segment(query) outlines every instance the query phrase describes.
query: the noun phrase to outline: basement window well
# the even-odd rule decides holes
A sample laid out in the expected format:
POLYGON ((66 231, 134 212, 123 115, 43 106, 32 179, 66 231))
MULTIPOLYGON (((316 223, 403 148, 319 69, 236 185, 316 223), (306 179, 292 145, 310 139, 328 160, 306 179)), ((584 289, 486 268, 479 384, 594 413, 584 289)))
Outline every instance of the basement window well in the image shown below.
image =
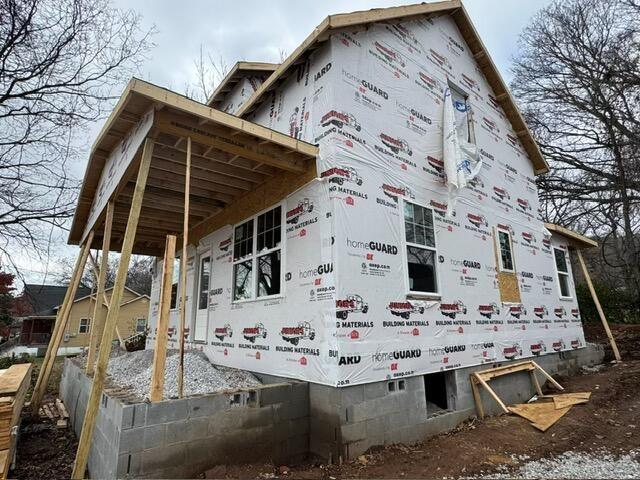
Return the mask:
POLYGON ((446 383, 446 372, 438 372, 424 375, 424 379, 426 402, 427 416, 429 417, 434 416, 447 411, 449 407, 448 402, 448 395, 446 383))

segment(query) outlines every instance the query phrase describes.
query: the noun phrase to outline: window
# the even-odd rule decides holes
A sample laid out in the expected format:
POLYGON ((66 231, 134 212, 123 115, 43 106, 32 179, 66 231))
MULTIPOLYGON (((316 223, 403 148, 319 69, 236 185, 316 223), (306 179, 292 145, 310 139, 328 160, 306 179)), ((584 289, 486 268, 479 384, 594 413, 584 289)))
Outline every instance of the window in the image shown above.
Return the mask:
POLYGON ((436 258, 436 252, 435 235, 432 210, 404 201, 404 220, 409 291, 416 293, 437 293, 436 258))
POLYGON ((178 296, 178 288, 180 276, 180 258, 174 259, 174 264, 173 268, 172 277, 171 296, 170 309, 174 309, 177 308, 178 296))
POLYGON ((200 266, 199 295, 198 296, 198 310, 206 309, 208 306, 209 280, 210 278, 210 256, 201 257, 200 266))
POLYGON ((556 269, 557 272, 560 296, 564 298, 571 298, 569 283, 569 277, 568 264, 565 251, 558 248, 554 248, 554 253, 556 269))
POLYGON ((511 236, 509 232, 504 230, 497 230, 499 246, 499 250, 500 270, 504 272, 514 272, 514 265, 513 260, 512 249, 511 236))
POLYGON ((456 129, 460 138, 466 141, 474 144, 476 143, 475 136, 473 129, 472 112, 468 99, 468 95, 450 83, 449 86, 451 93, 451 98, 453 103, 456 122, 456 129))
POLYGON ((136 333, 143 333, 146 331, 147 323, 146 318, 137 318, 136 321, 136 325, 135 329, 136 333))
POLYGON ((90 323, 90 319, 88 318, 81 318, 80 320, 79 329, 79 333, 81 334, 85 334, 89 332, 90 323))
POLYGON ((247 221, 235 227, 234 234, 233 257, 234 264, 233 273, 233 300, 238 301, 266 297, 281 294, 281 278, 282 208, 279 206, 247 221))

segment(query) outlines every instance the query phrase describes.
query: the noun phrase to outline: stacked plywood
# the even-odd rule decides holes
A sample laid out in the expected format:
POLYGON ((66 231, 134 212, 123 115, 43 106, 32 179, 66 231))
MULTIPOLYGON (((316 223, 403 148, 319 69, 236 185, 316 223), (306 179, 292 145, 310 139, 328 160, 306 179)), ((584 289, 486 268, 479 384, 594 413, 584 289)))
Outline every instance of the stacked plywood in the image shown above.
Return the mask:
POLYGON ((5 370, 0 370, 0 478, 5 479, 7 478, 9 467, 14 455, 17 435, 17 428, 27 392, 30 385, 32 364, 16 364, 5 370))

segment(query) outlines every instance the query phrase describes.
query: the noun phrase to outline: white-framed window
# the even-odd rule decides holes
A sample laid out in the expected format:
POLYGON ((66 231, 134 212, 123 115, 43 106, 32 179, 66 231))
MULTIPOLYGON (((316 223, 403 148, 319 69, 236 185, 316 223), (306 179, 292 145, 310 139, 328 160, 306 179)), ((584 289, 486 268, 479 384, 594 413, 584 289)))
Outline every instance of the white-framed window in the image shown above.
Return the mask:
POLYGON ((571 298, 569 270, 566 251, 562 249, 554 247, 553 249, 557 276, 559 293, 561 298, 571 298))
POLYGON ((407 290, 410 295, 438 295, 437 252, 433 215, 433 210, 404 200, 403 205, 403 214, 406 274, 407 290))
POLYGON ((499 253, 499 263, 500 271, 511 273, 515 273, 513 257, 511 233, 507 230, 499 228, 497 230, 497 237, 499 253))
POLYGON ((198 310, 206 309, 208 308, 209 294, 210 272, 211 266, 211 257, 208 255, 200 257, 200 273, 198 295, 198 310))
POLYGON ((147 321, 145 317, 141 317, 136 319, 136 323, 135 328, 136 333, 144 333, 146 330, 147 325, 147 321))
POLYGON ((80 320, 78 333, 81 334, 85 334, 89 332, 90 324, 90 318, 81 318, 80 320))
POLYGON ((180 259, 175 257, 173 266, 172 277, 171 294, 170 309, 176 309, 178 306, 178 295, 180 276, 180 259))
POLYGON ((284 210, 281 204, 235 226, 233 244, 233 301, 244 301, 276 296, 282 294, 282 250, 283 236, 282 227, 284 210))

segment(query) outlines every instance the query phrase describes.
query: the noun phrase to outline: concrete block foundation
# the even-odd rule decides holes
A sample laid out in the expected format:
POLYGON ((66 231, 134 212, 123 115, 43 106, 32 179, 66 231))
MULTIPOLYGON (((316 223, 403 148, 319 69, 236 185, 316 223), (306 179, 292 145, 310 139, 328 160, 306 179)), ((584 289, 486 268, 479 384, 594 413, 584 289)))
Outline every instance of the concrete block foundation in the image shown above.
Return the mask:
MULTIPOLYGON (((506 362, 446 371, 440 387, 445 408, 434 405, 425 375, 338 388, 269 376, 259 376, 265 384, 259 388, 198 396, 155 403, 136 403, 121 389, 107 389, 103 395, 89 459, 90 478, 190 478, 217 465, 265 461, 278 465, 299 462, 309 455, 336 462, 355 458, 373 446, 397 443, 413 444, 433 435, 447 431, 476 414, 469 379, 471 372, 510 363, 506 362)), ((76 362, 66 359, 60 389, 60 395, 68 409, 73 427, 79 436, 91 384, 76 362)), ((605 356, 602 347, 589 344, 586 348, 538 357, 536 362, 550 374, 572 375, 582 366, 600 364, 605 356)), ((492 380, 492 387, 507 404, 526 401, 535 393, 526 371, 492 380)), ((498 413, 499 409, 493 400, 482 392, 486 414, 498 413)))

